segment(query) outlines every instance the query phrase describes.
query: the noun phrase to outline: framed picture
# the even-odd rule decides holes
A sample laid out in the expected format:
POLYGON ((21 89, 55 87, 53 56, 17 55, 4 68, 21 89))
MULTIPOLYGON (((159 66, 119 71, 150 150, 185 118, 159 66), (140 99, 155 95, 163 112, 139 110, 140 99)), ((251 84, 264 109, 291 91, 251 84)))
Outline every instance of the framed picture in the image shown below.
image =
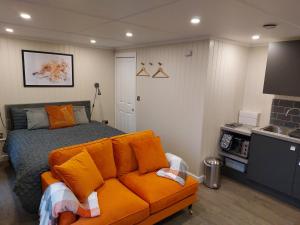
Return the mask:
POLYGON ((33 51, 27 50, 22 50, 23 76, 24 83, 24 87, 74 87, 74 82, 73 59, 73 55, 69 54, 65 54, 48 52, 33 51))

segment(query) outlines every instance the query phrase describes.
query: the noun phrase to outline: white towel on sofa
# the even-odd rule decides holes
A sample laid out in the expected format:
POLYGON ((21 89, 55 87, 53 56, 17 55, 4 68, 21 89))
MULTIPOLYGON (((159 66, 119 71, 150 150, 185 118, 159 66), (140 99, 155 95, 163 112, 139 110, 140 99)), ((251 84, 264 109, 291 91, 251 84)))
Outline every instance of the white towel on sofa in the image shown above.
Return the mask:
POLYGON ((165 153, 166 157, 170 165, 170 168, 164 168, 157 171, 157 175, 163 177, 173 180, 177 182, 183 186, 185 185, 185 181, 187 176, 188 166, 186 162, 181 158, 171 153, 165 153))

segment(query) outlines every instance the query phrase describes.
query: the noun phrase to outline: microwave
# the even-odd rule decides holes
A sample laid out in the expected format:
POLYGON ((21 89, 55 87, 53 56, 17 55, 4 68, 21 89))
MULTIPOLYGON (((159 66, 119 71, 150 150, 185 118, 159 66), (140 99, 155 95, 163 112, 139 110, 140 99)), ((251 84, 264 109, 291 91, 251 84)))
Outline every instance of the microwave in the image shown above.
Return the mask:
POLYGON ((230 154, 239 156, 244 158, 248 158, 249 148, 249 143, 250 145, 249 139, 244 138, 243 136, 237 135, 230 133, 223 133, 220 142, 220 146, 221 150, 225 152, 230 154))

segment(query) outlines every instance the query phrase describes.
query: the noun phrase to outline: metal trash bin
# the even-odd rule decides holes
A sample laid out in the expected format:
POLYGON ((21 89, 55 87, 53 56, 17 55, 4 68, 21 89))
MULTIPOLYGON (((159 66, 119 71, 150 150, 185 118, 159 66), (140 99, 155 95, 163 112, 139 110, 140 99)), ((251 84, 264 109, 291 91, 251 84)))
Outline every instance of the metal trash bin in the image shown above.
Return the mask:
POLYGON ((209 157, 204 160, 204 183, 207 187, 211 188, 216 189, 220 187, 220 172, 222 163, 220 159, 213 157, 209 157))

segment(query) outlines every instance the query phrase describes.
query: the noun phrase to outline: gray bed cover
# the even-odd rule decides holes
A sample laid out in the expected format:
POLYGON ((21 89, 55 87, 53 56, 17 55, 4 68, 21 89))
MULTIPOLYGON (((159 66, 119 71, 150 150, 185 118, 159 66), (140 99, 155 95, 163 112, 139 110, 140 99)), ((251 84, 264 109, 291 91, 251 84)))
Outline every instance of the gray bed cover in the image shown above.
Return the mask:
POLYGON ((40 174, 48 170, 49 170, 48 161, 48 155, 51 150, 65 146, 68 146, 95 140, 101 138, 114 136, 124 133, 116 129, 98 122, 90 122, 92 123, 75 126, 74 127, 51 130, 46 129, 32 130, 17 130, 11 131, 8 135, 7 140, 5 145, 5 149, 9 155, 13 167, 16 173, 16 178, 14 190, 18 196, 24 208, 29 212, 34 213, 38 212, 39 205, 42 193, 41 190, 41 183, 40 174))

